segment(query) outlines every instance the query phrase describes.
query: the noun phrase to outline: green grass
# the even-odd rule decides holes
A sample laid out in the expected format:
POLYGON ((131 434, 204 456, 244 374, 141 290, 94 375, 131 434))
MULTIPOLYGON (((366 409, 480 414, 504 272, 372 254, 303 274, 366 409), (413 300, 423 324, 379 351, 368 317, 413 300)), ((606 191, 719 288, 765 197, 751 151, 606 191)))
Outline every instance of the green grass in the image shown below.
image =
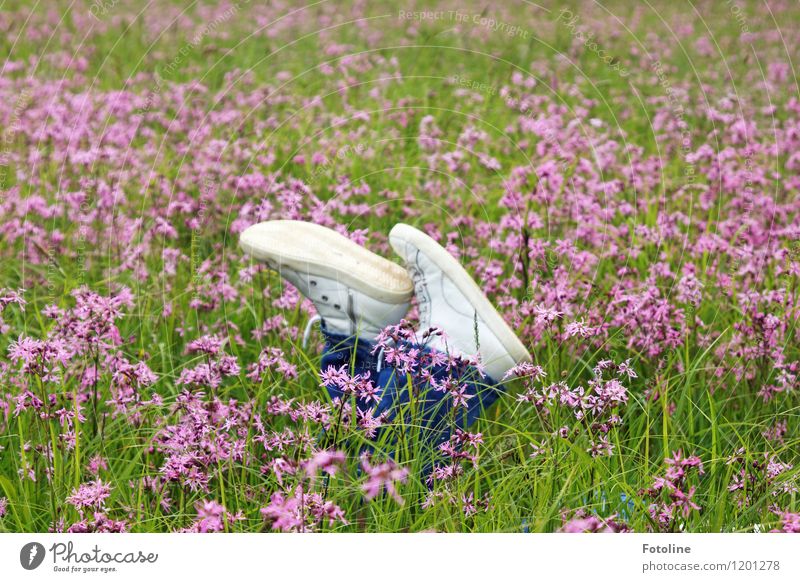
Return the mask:
MULTIPOLYGON (((510 84, 511 74, 544 62, 552 73, 538 77, 538 92, 565 106, 567 118, 581 107, 613 128, 610 136, 663 156, 662 184, 619 194, 639 208, 628 225, 655 227, 664 205, 713 224, 724 211, 724 200, 705 211, 676 196, 686 170, 680 156, 658 144, 651 122, 664 90, 627 50, 634 39, 646 43, 649 30, 664 34, 658 52, 670 41, 662 23, 689 9, 683 3, 659 3, 658 11, 644 10, 635 36, 603 42, 633 70, 633 79, 621 78, 586 50, 568 65, 557 55, 570 54, 571 36, 562 25, 535 27, 545 16, 522 4, 518 18, 533 33, 525 40, 494 34, 482 40, 453 32, 452 23, 424 24, 409 47, 395 7, 376 3, 367 10, 384 37, 372 47, 352 26, 337 26, 331 37, 381 64, 352 78, 319 73, 319 64, 341 58, 326 55, 314 18, 275 37, 248 35, 253 23, 237 15, 227 24, 228 38, 204 38, 169 75, 163 70, 187 41, 172 28, 152 43, 142 22, 92 35, 85 82, 94 92, 124 90, 144 95, 153 88, 152 80, 131 80, 138 74, 160 72, 169 85, 197 80, 208 89, 159 110, 168 122, 195 105, 210 116, 231 103, 232 95, 270 88, 277 96, 252 108, 239 124, 210 123, 212 134, 232 147, 244 144, 276 159, 220 162, 218 203, 198 237, 177 220, 178 240, 152 239, 144 227, 127 243, 113 240, 112 228, 97 242, 81 242, 74 217, 28 218, 46 231, 63 233, 65 241, 51 264, 30 262, 23 241, 0 242, 0 288, 26 287, 27 309, 7 308, 2 315, 10 330, 0 341, 0 353, 21 334, 42 338, 53 324, 40 313, 46 305, 72 306, 71 291, 83 284, 102 294, 124 284, 133 290, 137 305, 119 322, 121 337, 134 339, 119 348, 131 360, 145 359, 160 378, 152 389, 164 398, 165 408, 146 411, 139 425, 103 406, 97 432, 88 407, 73 450, 67 452, 58 441, 59 423, 42 421, 29 413, 0 415, 0 496, 9 499, 8 514, 0 520, 0 531, 45 531, 60 519, 73 522, 78 514, 64 502, 74 487, 88 480, 86 461, 98 454, 107 459, 113 490, 108 514, 129 521, 132 532, 168 531, 188 526, 195 517, 194 501, 213 498, 247 518, 232 525, 232 531, 264 531, 259 512, 279 483, 258 471, 257 460, 214 466, 208 494, 169 485, 173 509, 159 508, 159 495, 144 490, 140 478, 157 476, 163 457, 150 449, 160 427, 176 418, 168 409, 181 391, 175 383, 182 370, 200 361, 184 352, 186 343, 208 329, 229 334, 228 349, 243 366, 256 360, 263 345, 279 345, 300 369, 296 381, 274 375, 255 385, 243 376, 227 379, 216 393, 221 400, 250 401, 259 412, 273 395, 305 401, 328 398, 318 386, 319 345, 304 348, 276 330, 261 343, 250 339, 265 318, 278 314, 302 330, 308 315, 271 306, 281 293, 277 273, 261 273, 250 283, 241 282, 237 270, 246 266, 228 229, 246 198, 227 187, 227 178, 257 171, 305 180, 320 199, 328 202, 341 175, 368 186, 371 193, 359 199, 369 211, 334 215, 340 224, 369 231, 371 246, 387 251, 384 236, 398 219, 452 231, 454 214, 496 224, 507 211, 499 206, 510 167, 537 163, 533 147, 503 130, 518 117, 497 93, 483 93, 484 102, 468 106, 445 81, 454 74, 497 88, 510 84), (488 133, 487 152, 502 161, 502 172, 487 171, 474 161, 468 174, 453 180, 429 168, 417 144, 419 121, 430 114, 451 143, 470 124, 488 133), (192 284, 203 261, 223 265, 241 297, 206 311, 191 308, 192 284), (352 145, 355 126, 372 151, 371 157, 347 155, 317 175, 308 160, 317 149, 352 145), (147 278, 118 267, 136 245, 146 242, 150 250, 141 258, 147 278), (174 276, 163 276, 162 247, 180 247, 186 255, 174 276), (333 127, 330 116, 351 116, 355 110, 370 112, 370 123, 333 127), (50 483, 42 477, 43 455, 27 446, 53 448, 54 475, 50 483), (18 477, 23 464, 35 458, 40 478, 36 482, 18 477), (424 192, 429 180, 449 191, 446 200, 424 192), (253 79, 233 87, 224 77, 246 71, 253 79), (396 68, 404 77, 384 85, 380 78, 396 68), (392 117, 404 111, 412 116, 405 128, 392 117), (302 106, 314 95, 322 99, 319 110, 302 106), (340 79, 351 85, 345 100, 337 91, 340 79), (291 162, 299 153, 307 156, 305 165, 291 162), (289 81, 278 81, 280 71, 289 71, 289 81), (415 198, 409 215, 406 194, 415 198), (167 301, 172 315, 161 315, 167 301), (369 94, 381 87, 380 100, 369 94), (380 61, 396 58, 396 67, 380 61)), ((395 451, 394 436, 376 447, 412 469, 402 507, 386 496, 364 502, 355 458, 364 441, 345 427, 339 444, 353 456, 346 474, 330 479, 328 497, 343 508, 351 524, 336 531, 554 531, 562 525, 562 512, 582 508, 604 517, 617 513, 637 532, 653 528, 641 493, 664 469, 663 460, 677 450, 702 457, 706 473, 695 482, 700 510, 679 525, 686 532, 737 532, 776 527, 772 504, 797 512, 796 493, 774 495, 759 489, 744 507, 728 490, 733 469, 725 460, 741 447, 750 460, 773 454, 789 464, 799 460, 797 392, 781 394, 765 404, 756 392, 775 377, 764 365, 753 382, 737 382, 731 374, 715 378, 715 344, 700 344, 694 329, 682 346, 653 359, 628 346, 625 330, 615 330, 602 345, 560 344, 546 334, 533 353, 552 381, 563 379, 571 386, 587 382, 598 359, 632 360, 640 377, 628 383, 631 400, 622 413, 624 424, 610 434, 616 454, 592 459, 584 429, 575 440, 552 438, 553 454, 532 460, 530 444, 548 437, 561 426, 586 428, 557 406, 546 420, 517 401, 518 383, 472 429, 485 435, 479 465, 452 483, 453 497, 490 495, 491 509, 466 518, 459 503, 419 507, 429 489, 420 476, 428 454, 419 441, 395 451), (760 434, 781 418, 791 427, 782 445, 766 440, 760 434)), ((167 128, 153 121, 162 148, 152 167, 169 190, 110 175, 103 163, 91 165, 84 176, 118 182, 128 200, 115 211, 121 219, 138 216, 152 226, 151 208, 161 208, 181 192, 199 199, 202 183, 193 179, 193 150, 184 151, 190 127, 167 128)), ((765 97, 746 86, 754 67, 736 43, 739 25, 720 4, 706 19, 719 41, 741 98, 760 103, 765 97)), ((76 184, 81 176, 74 167, 58 164, 51 141, 35 144, 45 160, 35 168, 36 181, 16 180, 12 164, 7 187, 57 203, 59 178, 76 184)), ((677 44, 667 56, 673 87, 706 83, 721 92, 730 82, 687 45, 677 44)), ((707 295, 696 314, 715 330, 719 344, 729 341, 735 324, 747 319, 716 279, 707 279, 707 295)), ((14 62, 62 50, 57 39, 48 44, 1 35, 0 54, 14 62)), ((608 293, 620 265, 604 257, 596 267, 597 299, 608 293)), ((684 113, 695 137, 707 136, 715 128, 694 102, 684 113)), ((644 278, 663 249, 651 244, 628 264, 644 278)), ((565 217, 534 234, 553 242, 575 230, 576 222, 565 217)), ((696 262, 716 273, 732 272, 730 256, 713 256, 696 262)), ((70 78, 76 74, 46 62, 35 73, 41 79, 70 78)), ((79 379, 70 374, 54 390, 62 399, 76 392, 79 379)), ((770 264, 762 288, 776 289, 784 282, 770 264)), ((786 338, 786 353, 796 359, 795 315, 786 338)), ((676 272, 683 259, 680 245, 669 247, 667 260, 676 272)), ((16 134, 9 150, 27 152, 35 146, 16 134)), ((0 375, 0 392, 16 396, 20 387, 0 375)), ((127 151, 135 157, 150 139, 138 134, 127 151)), ((620 176, 621 164, 600 174, 605 181, 620 176)), ((785 160, 757 160, 756 165, 782 168, 785 160)), ((796 196, 796 191, 776 189, 778 202, 796 196)), ((109 113, 104 121, 108 128, 126 116, 109 113)), ((487 249, 475 249, 482 256, 511 262, 487 249)), ((537 274, 551 279, 558 259, 537 274)), ((788 114, 782 96, 772 96, 781 102, 775 119, 788 114)), ((781 475, 786 482, 798 478, 798 468, 781 475)), ((766 60, 775 46, 757 46, 766 60)), ((23 2, 10 2, 10 14, 22 9, 23 2)), ((538 203, 528 210, 544 215, 547 209, 538 203)), ((79 37, 82 31, 69 24, 62 28, 79 37)), ((413 434, 414 427, 402 426, 399 434, 413 434)), ((248 452, 258 450, 248 433, 248 452)))

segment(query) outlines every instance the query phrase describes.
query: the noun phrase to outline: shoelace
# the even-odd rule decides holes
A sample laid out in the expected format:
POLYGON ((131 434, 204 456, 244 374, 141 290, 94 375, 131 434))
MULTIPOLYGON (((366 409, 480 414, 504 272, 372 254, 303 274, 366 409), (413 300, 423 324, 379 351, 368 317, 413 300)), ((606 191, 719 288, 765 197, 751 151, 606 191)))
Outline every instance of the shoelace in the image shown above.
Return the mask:
POLYGON ((320 315, 314 315, 308 322, 304 331, 302 342, 303 349, 307 349, 308 340, 309 340, 312 327, 315 323, 320 322, 322 319, 320 315))
POLYGON ((384 349, 382 346, 379 352, 378 356, 376 368, 376 373, 379 373, 382 369, 383 360, 384 356, 384 349))

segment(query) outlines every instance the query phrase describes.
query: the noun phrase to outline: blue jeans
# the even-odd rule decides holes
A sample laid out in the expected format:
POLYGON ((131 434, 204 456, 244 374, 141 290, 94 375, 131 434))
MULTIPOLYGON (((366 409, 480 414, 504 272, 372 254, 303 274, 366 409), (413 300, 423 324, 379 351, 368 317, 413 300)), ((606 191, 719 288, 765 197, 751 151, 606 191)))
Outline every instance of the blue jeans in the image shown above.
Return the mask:
MULTIPOLYGON (((374 417, 385 413, 388 420, 395 424, 400 420, 405 432, 415 429, 425 445, 435 448, 449 439, 454 429, 467 429, 489 407, 499 398, 503 390, 499 383, 486 375, 482 376, 471 366, 455 372, 443 364, 432 366, 428 371, 438 382, 450 376, 466 388, 465 393, 469 397, 464 404, 454 408, 452 398, 449 394, 432 389, 428 381, 420 378, 419 374, 405 374, 390 366, 382 365, 374 343, 363 339, 330 333, 322 325, 321 329, 326 341, 321 362, 321 369, 346 365, 351 375, 370 373, 372 380, 380 390, 380 402, 376 405, 359 401, 355 403, 362 412, 374 407, 374 417)), ((329 394, 333 399, 345 396, 339 389, 328 387, 329 394)), ((430 351, 429 347, 417 346, 412 347, 430 351)))

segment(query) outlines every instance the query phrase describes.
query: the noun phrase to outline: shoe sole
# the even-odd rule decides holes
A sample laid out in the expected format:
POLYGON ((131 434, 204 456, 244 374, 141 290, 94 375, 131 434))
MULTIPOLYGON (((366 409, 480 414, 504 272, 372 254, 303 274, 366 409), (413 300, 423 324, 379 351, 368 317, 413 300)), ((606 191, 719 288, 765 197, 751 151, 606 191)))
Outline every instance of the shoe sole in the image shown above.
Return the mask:
POLYGON ((289 220, 275 220, 252 225, 241 233, 239 245, 245 253, 277 270, 284 266, 300 272, 305 272, 337 281, 359 292, 381 301, 394 304, 400 304, 408 301, 413 293, 413 283, 405 270, 400 266, 368 250, 335 231, 313 223, 289 220))
POLYGON ((428 256, 431 261, 446 275, 467 299, 490 330, 498 339, 515 362, 531 361, 532 357, 515 333, 485 295, 472 278, 462 266, 459 261, 433 239, 419 230, 407 224, 399 223, 392 228, 389 238, 390 243, 399 256, 405 256, 391 241, 395 237, 409 243, 428 256))

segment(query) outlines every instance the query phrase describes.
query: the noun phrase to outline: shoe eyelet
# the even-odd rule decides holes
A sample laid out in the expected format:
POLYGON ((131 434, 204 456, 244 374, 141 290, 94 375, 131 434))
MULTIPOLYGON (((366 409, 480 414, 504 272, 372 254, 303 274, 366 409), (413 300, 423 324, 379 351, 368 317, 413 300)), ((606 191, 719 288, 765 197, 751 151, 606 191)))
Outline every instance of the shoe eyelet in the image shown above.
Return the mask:
POLYGON ((341 308, 341 306, 337 304, 334 304, 334 308, 337 310, 340 310, 341 308))
POLYGON ((313 280, 311 280, 310 283, 311 286, 314 287, 317 285, 317 282, 313 280))
POLYGON ((328 297, 326 295, 322 295, 321 299, 326 302, 328 301, 328 297))

